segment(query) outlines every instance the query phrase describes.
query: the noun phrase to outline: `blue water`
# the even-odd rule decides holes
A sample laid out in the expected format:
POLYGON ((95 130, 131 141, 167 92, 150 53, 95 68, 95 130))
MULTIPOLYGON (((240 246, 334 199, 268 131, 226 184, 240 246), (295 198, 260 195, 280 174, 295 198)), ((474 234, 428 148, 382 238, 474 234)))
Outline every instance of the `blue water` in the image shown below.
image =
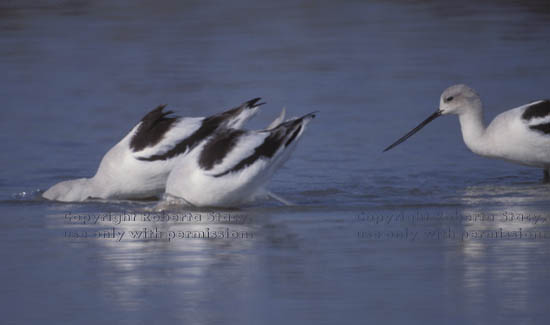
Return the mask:
POLYGON ((550 185, 541 183, 542 171, 475 156, 463 145, 456 117, 442 117, 396 149, 382 154, 383 149, 435 110, 442 90, 454 83, 466 83, 481 93, 487 120, 504 110, 550 95, 550 6, 544 1, 396 1, 281 1, 264 4, 256 1, 5 1, 0 3, 0 144, 0 253, 4 261, 0 270, 2 323, 96 324, 105 322, 210 324, 401 323, 547 324, 549 320, 550 267, 550 185), (206 116, 260 95, 267 103, 248 127, 258 129, 270 123, 284 105, 292 116, 319 110, 290 161, 274 176, 269 189, 297 204, 288 208, 270 200, 233 210, 169 210, 162 216, 155 213, 156 202, 92 202, 65 205, 40 199, 39 192, 62 180, 93 175, 103 154, 135 125, 146 112, 162 103, 183 116, 206 116))

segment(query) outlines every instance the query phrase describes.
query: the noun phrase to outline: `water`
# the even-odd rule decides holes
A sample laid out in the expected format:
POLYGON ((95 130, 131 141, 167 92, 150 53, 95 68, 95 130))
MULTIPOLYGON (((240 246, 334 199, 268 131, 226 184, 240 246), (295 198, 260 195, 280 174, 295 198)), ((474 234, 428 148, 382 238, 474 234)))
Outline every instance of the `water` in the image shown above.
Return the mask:
POLYGON ((51 323, 152 322, 286 324, 351 322, 376 323, 475 323, 546 324, 549 317, 547 305, 550 289, 550 187, 541 183, 542 171, 475 156, 465 148, 455 116, 440 118, 406 143, 383 155, 380 151, 435 110, 441 90, 452 84, 466 82, 481 94, 487 118, 531 100, 548 97, 550 44, 550 6, 544 1, 466 1, 459 4, 449 1, 280 1, 276 3, 191 1, 7 1, 0 3, 1 134, 2 152, 0 174, 2 313, 4 323, 51 323), (167 216, 151 214, 156 202, 90 202, 79 204, 59 204, 38 199, 39 192, 62 180, 93 175, 103 154, 146 113, 158 104, 166 104, 183 116, 204 116, 261 95, 268 102, 249 127, 258 128, 268 124, 284 105, 292 116, 319 110, 290 161, 275 175, 269 189, 298 205, 287 208, 268 200, 234 210, 169 210, 167 216), (144 229, 163 239, 138 237, 144 229))

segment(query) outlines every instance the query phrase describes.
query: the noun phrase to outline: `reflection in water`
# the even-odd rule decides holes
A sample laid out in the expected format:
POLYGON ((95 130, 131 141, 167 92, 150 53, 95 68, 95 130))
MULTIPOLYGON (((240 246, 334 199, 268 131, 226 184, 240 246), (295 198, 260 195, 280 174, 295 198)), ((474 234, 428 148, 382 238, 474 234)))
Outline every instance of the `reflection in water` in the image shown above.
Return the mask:
POLYGON ((509 184, 490 184, 473 186, 469 186, 464 189, 461 194, 461 199, 464 204, 471 205, 479 205, 488 204, 493 205, 497 204, 505 207, 509 207, 526 205, 547 202, 550 195, 550 185, 546 184, 540 184, 536 183, 524 184, 511 183, 509 184))
MULTIPOLYGON (((257 218, 249 213, 212 211, 182 211, 170 213, 118 213, 106 212, 53 214, 47 217, 50 228, 56 229, 63 234, 65 243, 89 256, 97 286, 101 287, 105 298, 119 310, 136 312, 151 303, 146 293, 160 291, 174 301, 169 302, 169 307, 176 301, 185 302, 185 307, 180 311, 173 311, 173 316, 183 321, 195 322, 207 320, 211 315, 195 312, 201 304, 217 301, 216 288, 231 285, 234 290, 247 290, 255 285, 255 278, 238 266, 243 265, 256 265, 256 255, 250 253, 258 243, 258 225, 257 218)), ((228 312, 224 307, 217 310, 221 314, 228 312)))
MULTIPOLYGON (((539 184, 510 184, 506 185, 488 185, 467 187, 462 194, 462 200, 468 207, 462 210, 462 215, 479 216, 489 216, 485 221, 464 223, 463 233, 476 234, 477 239, 465 240, 461 246, 464 290, 465 297, 472 312, 483 313, 487 304, 494 305, 497 310, 503 311, 504 315, 512 315, 525 310, 531 305, 537 303, 538 283, 536 279, 541 275, 538 261, 541 252, 548 251, 550 240, 550 217, 547 210, 540 203, 546 201, 550 194, 550 187, 539 184)), ((528 323, 532 315, 528 315, 521 323, 528 323)))
MULTIPOLYGON (((6 323, 41 323, 45 314, 61 323, 135 322, 292 324, 358 322, 375 324, 398 323, 432 324, 435 319, 458 323, 520 323, 539 314, 539 323, 548 323, 549 241, 484 239, 446 240, 358 239, 357 231, 406 233, 404 228, 422 233, 447 224, 371 224, 352 222, 354 215, 409 214, 420 212, 460 214, 546 213, 550 194, 547 186, 517 182, 537 182, 539 171, 476 157, 464 148, 456 120, 446 119, 406 146, 388 156, 380 154, 387 142, 425 114, 442 88, 462 81, 474 85, 487 99, 487 118, 527 100, 548 97, 549 1, 283 1, 266 3, 257 1, 95 1, 19 0, 0 3, 0 70, 3 74, 0 142, 5 153, 0 175, 3 241, 0 247, 5 264, 0 275, 8 303, 5 312, 17 311, 6 323), (24 198, 31 189, 44 188, 63 179, 88 176, 96 170, 99 159, 146 110, 164 102, 184 116, 201 116, 261 95, 270 104, 251 124, 251 129, 268 125, 276 113, 271 108, 286 106, 297 114, 317 110, 322 112, 313 134, 275 178, 271 190, 307 207, 279 207, 268 204, 243 210, 251 215, 251 223, 132 222, 74 225, 64 224, 64 211, 119 211, 127 204, 95 203, 65 205, 24 198), (115 228, 126 233, 153 226, 166 233, 174 230, 203 231, 205 227, 227 228, 258 234, 251 240, 199 239, 159 240, 65 239, 63 233, 74 230, 94 231, 115 228), (13 201, 12 193, 21 193, 22 201, 13 201), (499 181, 501 175, 514 175, 499 181)), ((530 231, 547 229, 541 224, 494 222, 453 223, 458 232, 510 230, 520 226, 530 231)))

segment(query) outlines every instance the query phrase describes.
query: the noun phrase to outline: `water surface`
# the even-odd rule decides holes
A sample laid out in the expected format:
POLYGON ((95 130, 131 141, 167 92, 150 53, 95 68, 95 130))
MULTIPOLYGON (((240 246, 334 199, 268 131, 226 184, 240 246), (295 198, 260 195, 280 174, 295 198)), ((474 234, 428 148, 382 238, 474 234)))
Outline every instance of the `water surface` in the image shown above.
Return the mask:
POLYGON ((459 4, 449 1, 285 1, 269 4, 243 0, 224 3, 209 1, 50 1, 4 1, 0 6, 0 61, 1 81, 0 139, 4 153, 0 158, 1 255, 4 259, 1 301, 6 323, 45 323, 152 322, 285 324, 355 322, 370 323, 477 323, 544 324, 548 322, 550 246, 550 186, 541 183, 542 171, 475 156, 463 145, 456 117, 443 117, 394 150, 384 154, 380 151, 435 110, 441 90, 454 83, 468 83, 482 95, 487 121, 502 111, 549 95, 550 7, 543 1, 466 1, 459 4), (275 176, 269 188, 297 205, 288 207, 267 200, 235 210, 167 210, 172 219, 154 214, 156 202, 94 202, 63 204, 38 199, 37 193, 62 180, 93 175, 103 154, 133 127, 147 111, 162 103, 184 116, 205 116, 259 96, 268 103, 248 126, 257 129, 270 123, 284 105, 292 116, 319 110, 290 161, 275 176), (138 237, 147 230, 162 238, 138 237))

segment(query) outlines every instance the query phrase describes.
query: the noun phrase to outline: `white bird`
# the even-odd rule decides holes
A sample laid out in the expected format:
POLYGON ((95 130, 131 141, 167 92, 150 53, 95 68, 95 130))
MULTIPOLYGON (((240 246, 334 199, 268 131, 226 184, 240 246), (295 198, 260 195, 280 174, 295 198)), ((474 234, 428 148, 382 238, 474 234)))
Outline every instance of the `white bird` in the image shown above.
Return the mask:
POLYGON ((177 158, 185 155, 218 130, 233 128, 238 129, 257 112, 259 106, 265 103, 259 103, 260 98, 255 98, 233 109, 208 117, 189 117, 183 118, 170 115, 172 111, 163 111, 166 105, 160 106, 145 115, 141 121, 118 143, 105 154, 94 177, 63 181, 53 186, 43 193, 43 198, 65 202, 82 201, 90 198, 111 199, 142 199, 161 195, 165 189, 167 177, 172 169, 177 158))
POLYGON ((178 159, 174 168, 168 178, 166 189, 166 199, 181 199, 185 203, 193 206, 232 207, 250 202, 262 195, 269 196, 289 205, 285 200, 267 191, 264 187, 278 168, 288 159, 302 135, 309 121, 315 117, 315 113, 311 113, 298 118, 290 119, 284 122, 284 111, 266 130, 250 131, 231 129, 224 129, 220 130, 190 152, 186 157, 178 159))
POLYGON ((544 169, 544 182, 550 181, 550 100, 535 101, 499 114, 487 127, 484 122, 481 99, 474 90, 463 84, 448 87, 441 95, 439 109, 416 127, 383 151, 387 151, 401 143, 417 132, 427 124, 441 115, 452 114, 458 115, 463 138, 466 145, 472 152, 485 157, 502 159, 513 163, 540 168, 544 169))

